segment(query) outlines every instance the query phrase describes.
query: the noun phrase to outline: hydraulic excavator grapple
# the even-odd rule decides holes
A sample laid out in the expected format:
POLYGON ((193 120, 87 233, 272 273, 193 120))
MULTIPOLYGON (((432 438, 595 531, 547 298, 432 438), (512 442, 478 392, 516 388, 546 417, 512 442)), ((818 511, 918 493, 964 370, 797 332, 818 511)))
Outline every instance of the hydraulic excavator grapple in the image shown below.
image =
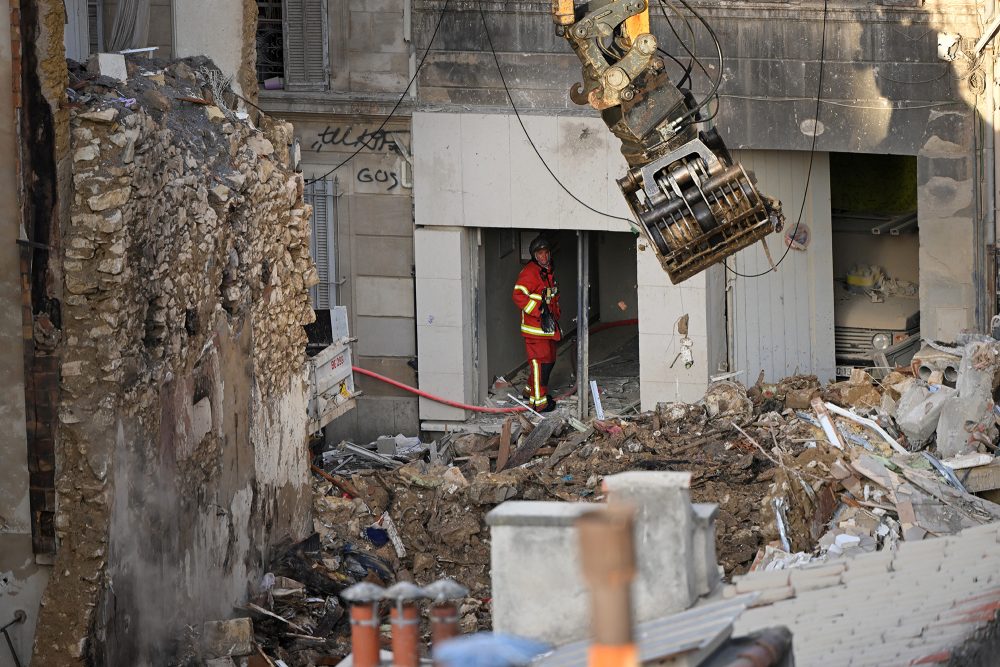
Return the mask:
POLYGON ((674 285, 756 242, 783 225, 780 201, 759 194, 754 176, 733 160, 723 141, 714 129, 698 132, 698 123, 703 121, 702 110, 690 92, 679 88, 669 79, 664 61, 659 55, 656 37, 650 32, 647 0, 594 0, 579 5, 572 0, 552 0, 552 10, 557 32, 567 39, 583 64, 583 84, 576 83, 569 93, 574 102, 597 109, 613 134, 619 138, 630 169, 618 182, 630 208, 674 285))

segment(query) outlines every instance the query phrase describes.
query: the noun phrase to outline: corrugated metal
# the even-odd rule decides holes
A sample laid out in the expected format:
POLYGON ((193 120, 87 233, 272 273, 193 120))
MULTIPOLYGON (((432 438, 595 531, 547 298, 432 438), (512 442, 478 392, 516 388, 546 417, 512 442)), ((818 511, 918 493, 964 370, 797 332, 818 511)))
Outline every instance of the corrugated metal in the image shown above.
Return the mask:
MULTIPOLYGON (((762 369, 768 380, 773 381, 796 373, 814 373, 824 380, 832 378, 835 370, 834 357, 833 287, 829 160, 827 153, 816 152, 806 194, 810 155, 806 152, 736 151, 735 157, 756 174, 761 191, 782 201, 788 229, 794 227, 802 209, 801 223, 809 228, 809 242, 806 251, 790 250, 778 270, 756 278, 739 276, 727 271, 727 288, 730 292, 730 360, 732 369, 745 371, 744 381, 753 383, 762 369), (808 199, 802 207, 804 193, 808 199)), ((770 266, 760 243, 727 260, 733 271, 749 276, 767 271, 770 266)), ((770 235, 767 240, 774 261, 778 262, 786 248, 782 235, 770 235)))
POLYGON ((313 207, 311 222, 312 231, 310 245, 311 255, 316 266, 320 281, 317 285, 310 289, 314 309, 328 310, 337 304, 336 283, 337 270, 336 265, 336 215, 335 196, 336 184, 334 180, 323 179, 311 183, 304 188, 304 200, 313 207))
MULTIPOLYGON (((753 593, 726 600, 702 605, 670 616, 641 623, 636 628, 636 640, 639 650, 640 662, 665 659, 709 647, 731 633, 731 626, 758 594, 753 593)), ((564 646, 532 663, 540 667, 575 667, 586 664, 590 641, 581 641, 564 646)))

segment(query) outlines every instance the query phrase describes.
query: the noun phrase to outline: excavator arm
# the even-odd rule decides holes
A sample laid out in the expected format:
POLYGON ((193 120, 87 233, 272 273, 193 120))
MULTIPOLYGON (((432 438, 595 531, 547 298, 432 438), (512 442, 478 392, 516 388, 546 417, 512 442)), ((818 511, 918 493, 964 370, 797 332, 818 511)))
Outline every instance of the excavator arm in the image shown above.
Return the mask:
POLYGON ((683 281, 757 241, 784 224, 780 202, 758 193, 755 176, 733 160, 723 141, 714 129, 697 131, 701 111, 690 92, 679 89, 668 77, 664 61, 658 54, 656 37, 651 33, 647 0, 594 0, 579 4, 571 0, 552 0, 552 12, 558 34, 565 37, 582 63, 583 81, 572 86, 569 97, 578 104, 589 105, 599 111, 612 133, 619 138, 630 170, 617 182, 632 212, 674 285, 683 281))

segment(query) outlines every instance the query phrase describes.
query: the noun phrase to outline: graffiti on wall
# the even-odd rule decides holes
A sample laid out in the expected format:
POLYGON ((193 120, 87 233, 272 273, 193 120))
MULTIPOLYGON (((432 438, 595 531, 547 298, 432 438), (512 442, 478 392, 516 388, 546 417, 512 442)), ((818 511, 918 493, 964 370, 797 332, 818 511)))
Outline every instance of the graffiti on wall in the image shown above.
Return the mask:
POLYGON ((393 149, 395 142, 393 135, 408 135, 410 131, 391 130, 368 127, 357 128, 353 125, 341 126, 327 126, 315 134, 310 146, 313 151, 318 153, 326 149, 341 147, 353 150, 360 148, 366 148, 374 152, 386 152, 393 149))

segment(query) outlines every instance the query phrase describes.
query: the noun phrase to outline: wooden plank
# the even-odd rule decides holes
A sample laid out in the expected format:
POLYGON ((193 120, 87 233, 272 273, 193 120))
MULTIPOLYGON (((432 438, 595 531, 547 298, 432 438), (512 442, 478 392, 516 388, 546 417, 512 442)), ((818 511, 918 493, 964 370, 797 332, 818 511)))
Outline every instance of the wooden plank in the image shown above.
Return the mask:
POLYGON ((971 494, 991 490, 1000 489, 1000 459, 994 460, 994 462, 984 466, 980 466, 963 470, 956 470, 955 473, 959 480, 971 494))
POLYGON ((523 442, 513 453, 503 467, 497 466, 498 470, 516 467, 528 462, 547 442, 563 422, 562 418, 554 415, 547 417, 527 436, 523 442))
POLYGON ((544 465, 545 470, 550 470, 563 459, 577 449, 581 444, 589 439, 594 434, 594 428, 590 427, 586 432, 578 432, 573 434, 557 446, 551 456, 544 465))
POLYGON ((511 448, 511 441, 513 421, 514 417, 509 417, 504 420, 500 436, 499 451, 497 461, 496 470, 503 470, 509 460, 511 448))

